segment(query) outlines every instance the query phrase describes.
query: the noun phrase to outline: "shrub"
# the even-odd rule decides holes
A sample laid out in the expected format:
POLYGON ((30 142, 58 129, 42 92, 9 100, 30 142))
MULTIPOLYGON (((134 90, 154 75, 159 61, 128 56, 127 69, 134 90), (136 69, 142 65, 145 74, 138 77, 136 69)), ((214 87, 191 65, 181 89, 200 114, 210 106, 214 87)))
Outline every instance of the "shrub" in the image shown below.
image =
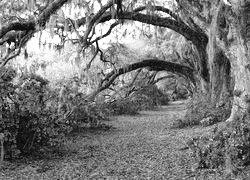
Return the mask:
POLYGON ((156 108, 159 105, 167 105, 169 101, 169 100, 168 96, 163 94, 156 86, 152 85, 149 85, 142 87, 137 91, 132 94, 128 97, 124 98, 118 98, 114 100, 111 100, 111 102, 107 103, 105 108, 109 110, 112 115, 120 115, 127 114, 129 115, 138 114, 139 111, 144 110, 148 110, 156 108))
POLYGON ((48 81, 36 75, 32 74, 30 75, 26 75, 19 79, 17 83, 15 84, 10 81, 11 79, 7 82, 3 82, 1 85, 1 109, 0 113, 2 114, 1 121, 0 132, 4 133, 5 138, 4 141, 4 145, 7 157, 11 158, 16 155, 20 153, 25 154, 30 152, 36 149, 40 146, 54 146, 59 143, 66 132, 70 131, 71 128, 61 121, 59 116, 57 116, 57 111, 56 107, 46 103, 51 97, 51 91, 47 88, 48 81))
POLYGON ((127 99, 117 99, 112 102, 110 102, 106 103, 106 108, 109 109, 110 114, 113 115, 133 115, 138 114, 139 109, 138 105, 133 102, 130 98, 125 98, 127 99))
POLYGON ((66 86, 61 87, 57 87, 53 89, 50 88, 47 80, 34 74, 26 74, 14 82, 12 80, 15 76, 15 71, 8 69, 5 74, 1 76, 0 81, 0 133, 4 133, 4 140, 5 158, 11 158, 19 154, 27 154, 38 151, 42 147, 54 147, 61 143, 64 139, 65 135, 69 133, 73 128, 78 127, 82 122, 89 123, 91 127, 96 126, 98 121, 103 119, 104 115, 99 113, 99 110, 96 104, 84 101, 84 96, 78 94, 66 86), (61 88, 64 91, 60 91, 61 88))
POLYGON ((184 128, 186 125, 184 121, 183 123, 183 119, 177 119, 173 121, 170 125, 171 128, 173 129, 184 128))
POLYGON ((109 115, 106 109, 100 103, 89 101, 85 99, 86 95, 77 91, 78 87, 75 86, 77 79, 74 78, 74 79, 59 83, 58 87, 55 88, 55 91, 59 92, 58 97, 58 113, 64 116, 64 117, 67 121, 67 123, 71 125, 73 129, 77 128, 82 125, 85 124, 87 128, 88 127, 93 128, 97 127, 100 122, 100 121, 107 120, 109 119, 109 115))
MULTIPOLYGON (((157 87, 158 86, 153 85, 149 84, 151 85, 148 85, 144 87, 139 91, 138 90, 138 95, 143 95, 147 96, 150 100, 151 98, 152 103, 151 105, 153 109, 155 106, 162 105, 166 105, 168 104, 170 100, 168 96, 168 95, 165 94, 160 91, 157 87)), ((150 107, 149 108, 150 110, 150 107)))
POLYGON ((232 172, 236 173, 243 169, 245 166, 250 164, 250 128, 249 117, 245 117, 242 121, 241 119, 236 120, 230 124, 224 129, 220 130, 214 130, 213 134, 209 137, 199 137, 190 141, 188 144, 193 153, 193 156, 197 162, 198 168, 219 168, 228 172, 232 172))
POLYGON ((186 126, 192 126, 201 124, 205 126, 214 124, 221 121, 226 120, 229 116, 232 103, 232 97, 231 97, 227 94, 225 94, 221 97, 219 101, 212 103, 211 96, 210 94, 199 93, 195 93, 189 102, 187 106, 187 112, 185 117, 181 126, 185 127, 186 126))
POLYGON ((71 126, 73 129, 74 130, 79 129, 79 127, 90 128, 95 128, 99 127, 100 124, 101 126, 101 121, 105 121, 109 120, 109 116, 107 112, 105 110, 103 106, 94 102, 90 102, 84 101, 86 102, 81 103, 78 105, 73 107, 69 115, 67 115, 67 121, 71 126))
POLYGON ((174 100, 183 99, 187 99, 189 94, 188 95, 188 91, 182 88, 178 88, 178 89, 175 95, 174 100))

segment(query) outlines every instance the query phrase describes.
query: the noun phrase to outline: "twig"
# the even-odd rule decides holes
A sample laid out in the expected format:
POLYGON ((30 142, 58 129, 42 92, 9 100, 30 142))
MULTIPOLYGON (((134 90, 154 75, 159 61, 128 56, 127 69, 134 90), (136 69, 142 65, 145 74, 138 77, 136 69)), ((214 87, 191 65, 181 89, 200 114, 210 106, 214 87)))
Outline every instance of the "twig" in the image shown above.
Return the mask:
POLYGON ((36 135, 37 131, 35 131, 35 134, 34 132, 33 137, 30 145, 28 149, 30 150, 33 145, 36 135))
POLYGON ((117 21, 111 25, 109 29, 105 34, 98 37, 89 43, 91 44, 97 41, 98 41, 103 38, 107 36, 111 33, 113 28, 120 24, 120 23, 121 22, 117 21))
POLYGON ((70 23, 74 29, 74 30, 78 37, 79 38, 78 41, 81 41, 82 37, 81 36, 77 30, 74 23, 72 19, 68 18, 67 19, 70 23))
POLYGON ((96 41, 96 50, 94 55, 91 59, 89 63, 88 62, 87 66, 85 70, 88 70, 90 68, 93 61, 97 55, 99 51, 98 41, 97 43, 96 41))

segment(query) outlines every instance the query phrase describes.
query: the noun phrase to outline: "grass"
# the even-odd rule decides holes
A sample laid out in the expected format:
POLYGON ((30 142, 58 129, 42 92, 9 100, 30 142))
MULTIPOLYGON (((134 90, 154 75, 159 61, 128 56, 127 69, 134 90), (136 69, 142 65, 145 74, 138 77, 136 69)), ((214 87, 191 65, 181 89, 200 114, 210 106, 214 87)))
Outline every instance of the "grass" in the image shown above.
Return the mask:
POLYGON ((107 130, 103 129, 95 130, 83 130, 70 136, 64 143, 64 147, 60 149, 61 155, 51 153, 50 157, 35 160, 25 161, 18 163, 8 163, 0 172, 0 179, 94 179, 187 179, 223 179, 223 176, 217 170, 208 170, 198 171, 195 167, 195 162, 191 155, 191 151, 187 148, 187 142, 193 137, 210 134, 212 127, 201 127, 197 126, 192 128, 176 129, 171 128, 171 125, 174 121, 183 117, 185 113, 185 104, 179 102, 160 107, 156 110, 152 111, 142 111, 139 115, 131 116, 116 116, 112 121, 108 122, 113 127, 107 130))

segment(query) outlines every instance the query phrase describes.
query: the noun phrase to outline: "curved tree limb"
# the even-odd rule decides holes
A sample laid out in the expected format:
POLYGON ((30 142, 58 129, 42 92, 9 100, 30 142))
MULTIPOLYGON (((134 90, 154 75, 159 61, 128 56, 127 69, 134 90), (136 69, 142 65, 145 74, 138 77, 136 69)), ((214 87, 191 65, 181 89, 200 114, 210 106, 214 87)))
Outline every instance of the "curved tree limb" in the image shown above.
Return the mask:
MULTIPOLYGON (((139 8, 132 12, 127 11, 123 11, 123 13, 119 14, 119 19, 124 20, 131 20, 149 24, 156 26, 158 26, 168 28, 182 35, 188 40, 192 41, 195 45, 199 45, 199 46, 203 44, 206 45, 208 41, 206 34, 201 32, 202 31, 197 31, 191 28, 183 22, 179 16, 175 14, 166 8, 158 6, 156 6, 156 10, 164 12, 169 14, 171 16, 169 17, 161 17, 157 15, 143 14, 138 11, 143 11, 146 7, 142 6, 144 7, 139 7, 139 8)), ((108 21, 112 19, 112 14, 109 10, 109 12, 104 12, 101 17, 100 15, 98 22, 103 23, 108 21)), ((85 39, 86 39, 90 32, 90 31, 94 25, 94 21, 88 25, 89 29, 90 30, 85 32, 85 39)), ((80 26, 86 24, 86 17, 83 18, 77 21, 78 25, 80 26)))
MULTIPOLYGON (((144 14, 136 12, 123 12, 123 13, 119 15, 119 19, 131 20, 149 24, 156 26, 158 26, 168 28, 184 36, 187 40, 191 41, 196 45, 197 45, 201 46, 202 44, 206 45, 208 41, 207 36, 204 34, 200 32, 195 31, 188 26, 183 23, 177 21, 170 18, 169 17, 165 18, 155 15, 144 14)), ((101 18, 100 22, 105 22, 112 19, 112 16, 110 12, 108 12, 101 18)))
POLYGON ((193 74, 195 70, 187 66, 176 63, 166 61, 157 59, 147 59, 145 60, 128 65, 125 66, 113 71, 108 74, 107 75, 103 81, 104 82, 111 78, 115 76, 119 76, 119 75, 127 73, 140 68, 150 67, 151 70, 158 71, 167 71, 175 73, 181 74, 189 78, 193 82, 195 82, 195 79, 193 74))
MULTIPOLYGON (((177 21, 184 23, 178 15, 169 9, 161 6, 154 6, 154 11, 160 11, 168 14, 177 21)), ((139 7, 133 10, 135 11, 132 12, 139 12, 144 10, 148 8, 146 6, 142 6, 140 7, 139 7)))
POLYGON ((14 30, 17 31, 23 31, 36 30, 37 28, 41 28, 45 27, 46 22, 50 17, 50 15, 54 13, 68 1, 69 0, 55 0, 47 6, 45 10, 39 15, 37 19, 27 20, 29 21, 23 22, 14 22, 4 26, 0 29, 0 39, 3 38, 4 35, 10 31, 14 30))
POLYGON ((194 69, 191 68, 187 66, 179 64, 156 59, 147 59, 142 61, 127 65, 116 70, 114 70, 107 74, 105 78, 100 81, 97 90, 90 95, 88 99, 94 99, 97 94, 106 89, 111 85, 112 85, 116 78, 123 74, 142 68, 149 67, 153 70, 158 71, 168 71, 174 73, 179 74, 188 78, 191 82, 195 84, 195 77, 194 73, 195 73, 194 69))
POLYGON ((3 26, 0 30, 0 37, 1 39, 4 35, 13 30, 18 31, 34 30, 35 28, 35 22, 33 19, 32 21, 24 22, 20 23, 22 22, 17 22, 11 23, 5 26, 3 26))

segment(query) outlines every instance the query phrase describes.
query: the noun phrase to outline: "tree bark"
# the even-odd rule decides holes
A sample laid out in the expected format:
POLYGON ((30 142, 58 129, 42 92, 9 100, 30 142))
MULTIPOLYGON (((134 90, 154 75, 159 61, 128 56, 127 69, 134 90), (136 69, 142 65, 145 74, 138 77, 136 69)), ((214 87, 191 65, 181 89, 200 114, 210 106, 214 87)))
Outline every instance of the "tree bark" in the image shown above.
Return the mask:
POLYGON ((226 6, 221 0, 218 6, 215 2, 213 9, 213 17, 208 30, 208 35, 209 41, 207 49, 209 66, 211 78, 210 86, 212 95, 212 101, 216 101, 221 98, 221 94, 225 92, 233 94, 233 105, 231 110, 231 114, 227 121, 232 121, 243 117, 244 114, 249 114, 250 90, 250 63, 249 59, 250 51, 249 52, 250 44, 250 36, 248 27, 250 26, 250 2, 240 1, 232 1, 232 6, 226 6), (225 17, 227 23, 225 27, 222 26, 222 21, 225 17), (234 93, 231 92, 233 89, 234 93))
POLYGON ((232 65, 232 69, 234 76, 235 80, 234 93, 233 108, 232 106, 231 114, 227 121, 231 121, 236 120, 240 118, 244 115, 250 113, 250 48, 250 35, 249 31, 250 23, 250 3, 242 0, 237 1, 232 1, 232 9, 233 15, 227 16, 231 23, 230 27, 232 32, 231 42, 227 47, 226 51, 232 65))

